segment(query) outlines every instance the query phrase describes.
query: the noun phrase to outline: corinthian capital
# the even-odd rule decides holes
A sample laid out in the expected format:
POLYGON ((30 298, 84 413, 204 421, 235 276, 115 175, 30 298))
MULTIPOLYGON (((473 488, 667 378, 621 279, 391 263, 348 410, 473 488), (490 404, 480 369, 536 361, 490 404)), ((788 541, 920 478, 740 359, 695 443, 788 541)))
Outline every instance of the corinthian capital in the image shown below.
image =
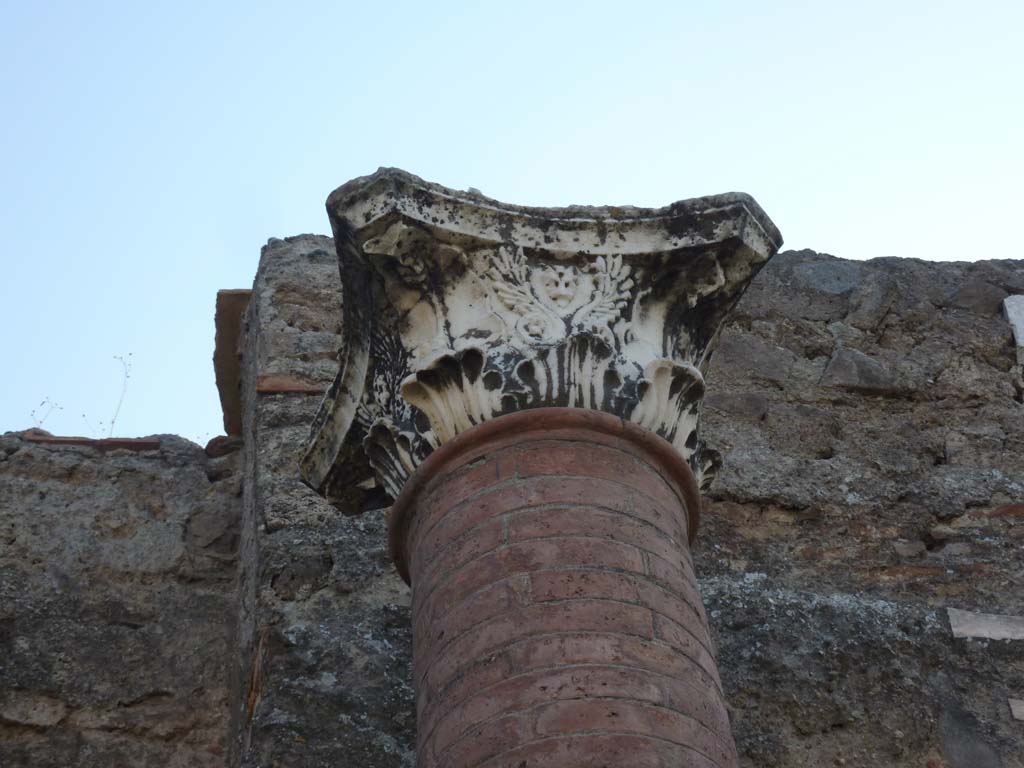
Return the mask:
POLYGON ((302 469, 308 483, 342 504, 355 487, 378 486, 394 498, 410 474, 436 448, 472 426, 513 411, 556 406, 600 410, 648 428, 670 442, 691 467, 703 489, 710 484, 721 459, 701 441, 699 420, 706 370, 722 322, 754 276, 782 243, 778 230, 749 195, 734 193, 684 200, 662 208, 608 207, 532 208, 504 204, 477 194, 446 189, 397 170, 384 169, 336 189, 326 202, 337 245, 344 288, 344 346, 340 355, 340 372, 318 412, 302 469))

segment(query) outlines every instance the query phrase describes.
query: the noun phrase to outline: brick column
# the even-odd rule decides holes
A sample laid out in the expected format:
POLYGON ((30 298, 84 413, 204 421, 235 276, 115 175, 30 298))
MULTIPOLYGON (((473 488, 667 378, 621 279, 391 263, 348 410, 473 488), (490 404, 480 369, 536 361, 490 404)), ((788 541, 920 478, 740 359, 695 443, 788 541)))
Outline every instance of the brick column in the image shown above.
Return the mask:
POLYGON ((566 408, 548 408, 507 415, 467 430, 434 452, 408 481, 392 512, 392 545, 399 570, 413 587, 414 664, 419 730, 419 768, 622 766, 728 767, 738 765, 703 607, 697 590, 688 545, 696 530, 699 496, 693 473, 668 442, 646 429, 604 413, 566 408))

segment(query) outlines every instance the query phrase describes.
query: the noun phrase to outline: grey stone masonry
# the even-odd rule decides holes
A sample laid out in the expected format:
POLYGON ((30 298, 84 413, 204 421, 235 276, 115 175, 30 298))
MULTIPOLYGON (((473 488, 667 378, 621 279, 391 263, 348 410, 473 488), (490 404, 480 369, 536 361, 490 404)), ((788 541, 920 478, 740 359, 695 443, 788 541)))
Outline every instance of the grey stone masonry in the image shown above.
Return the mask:
POLYGON ((7 767, 64 768, 71 766, 161 766, 165 768, 213 768, 226 764, 229 687, 226 660, 231 641, 241 477, 237 451, 208 457, 200 447, 176 436, 160 436, 138 440, 59 438, 35 431, 0 436, 0 765, 7 767))

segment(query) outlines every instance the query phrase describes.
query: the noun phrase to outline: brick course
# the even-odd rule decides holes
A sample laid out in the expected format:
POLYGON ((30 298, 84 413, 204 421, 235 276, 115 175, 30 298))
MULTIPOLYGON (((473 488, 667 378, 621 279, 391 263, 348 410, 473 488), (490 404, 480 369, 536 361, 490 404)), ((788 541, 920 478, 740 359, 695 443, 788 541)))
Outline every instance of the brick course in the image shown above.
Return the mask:
POLYGON ((555 408, 506 416, 460 435, 429 458, 394 507, 392 541, 400 568, 413 585, 414 658, 418 719, 418 763, 421 767, 470 768, 477 766, 690 766, 732 768, 737 761, 704 612, 687 547, 696 519, 694 487, 684 463, 659 445, 660 438, 605 414, 555 408))

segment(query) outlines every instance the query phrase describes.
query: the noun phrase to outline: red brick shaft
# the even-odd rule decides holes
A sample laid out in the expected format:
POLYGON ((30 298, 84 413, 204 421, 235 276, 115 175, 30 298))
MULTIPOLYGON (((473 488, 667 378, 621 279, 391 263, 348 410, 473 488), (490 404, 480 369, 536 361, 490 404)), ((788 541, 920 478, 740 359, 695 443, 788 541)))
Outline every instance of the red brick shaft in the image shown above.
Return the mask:
POLYGON ((570 766, 735 768, 737 760, 704 610, 697 590, 687 539, 695 527, 699 499, 691 471, 666 442, 651 433, 606 414, 572 409, 542 409, 509 415, 469 430, 433 454, 408 483, 395 507, 391 539, 399 569, 413 585, 414 662, 418 726, 418 768, 566 768, 570 766))

